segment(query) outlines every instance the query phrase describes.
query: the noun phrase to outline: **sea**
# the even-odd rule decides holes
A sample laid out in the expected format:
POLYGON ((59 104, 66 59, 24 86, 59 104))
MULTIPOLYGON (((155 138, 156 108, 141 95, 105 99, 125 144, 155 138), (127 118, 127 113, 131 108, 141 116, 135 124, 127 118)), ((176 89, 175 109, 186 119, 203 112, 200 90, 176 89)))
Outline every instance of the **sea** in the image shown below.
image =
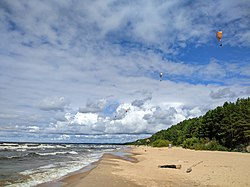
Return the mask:
POLYGON ((64 176, 81 169, 89 167, 91 164, 97 161, 102 157, 104 153, 110 153, 119 156, 125 156, 128 147, 123 145, 101 144, 85 144, 43 143, 6 143, 1 142, 0 145, 0 186, 17 187, 22 187, 35 186, 39 184, 52 181, 56 181, 64 176))

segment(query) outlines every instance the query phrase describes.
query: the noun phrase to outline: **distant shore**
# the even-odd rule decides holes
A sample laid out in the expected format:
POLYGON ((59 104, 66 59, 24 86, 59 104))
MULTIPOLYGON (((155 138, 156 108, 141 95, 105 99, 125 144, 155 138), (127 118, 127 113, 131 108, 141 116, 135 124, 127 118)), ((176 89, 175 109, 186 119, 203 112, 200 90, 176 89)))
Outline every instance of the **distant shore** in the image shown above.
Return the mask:
MULTIPOLYGON (((71 175, 53 184, 47 186, 69 186, 74 187, 107 186, 117 186, 121 187, 132 186, 148 186, 152 187, 181 186, 239 186, 250 186, 250 154, 246 153, 225 152, 213 151, 197 151, 174 147, 170 148, 133 147, 130 151, 132 154, 133 162, 113 155, 107 154, 106 153, 100 161, 96 163, 94 168, 86 172, 79 172, 71 175), (181 165, 181 169, 163 168, 159 168, 158 166, 167 164, 176 165, 181 165), (187 173, 187 169, 191 168, 191 172, 187 173)), ((45 187, 47 185, 41 185, 45 187)))

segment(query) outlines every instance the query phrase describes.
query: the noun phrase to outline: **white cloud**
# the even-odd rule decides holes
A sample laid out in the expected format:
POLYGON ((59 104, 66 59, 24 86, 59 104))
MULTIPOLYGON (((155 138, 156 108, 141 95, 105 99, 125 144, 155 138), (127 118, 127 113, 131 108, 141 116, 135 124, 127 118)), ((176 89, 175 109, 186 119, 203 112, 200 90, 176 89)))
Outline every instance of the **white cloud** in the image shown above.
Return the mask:
POLYGON ((203 71, 205 72, 203 74, 208 77, 210 78, 215 76, 218 77, 224 77, 225 75, 225 71, 222 66, 217 63, 213 62, 212 62, 208 64, 203 71))
POLYGON ((235 97, 236 94, 232 91, 231 92, 230 88, 222 88, 224 89, 219 89, 217 92, 211 91, 210 96, 212 99, 216 99, 227 98, 231 98, 235 97))
POLYGON ((65 134, 61 135, 57 138, 53 138, 54 141, 65 141, 70 139, 72 137, 68 136, 70 135, 65 134))
POLYGON ((107 103, 108 102, 104 99, 101 100, 97 102, 97 103, 89 101, 87 101, 86 106, 87 107, 81 108, 83 107, 79 108, 79 112, 84 113, 97 113, 103 111, 105 106, 107 103))
POLYGON ((160 107, 149 104, 140 108, 129 103, 123 103, 117 108, 117 112, 115 117, 109 117, 101 116, 96 113, 81 113, 71 114, 67 113, 65 118, 69 119, 63 122, 59 121, 48 129, 46 129, 47 132, 54 133, 59 132, 63 133, 67 132, 73 134, 87 134, 92 135, 97 134, 101 135, 106 134, 143 134, 154 133, 160 130, 165 129, 185 119, 192 117, 197 117, 204 113, 199 107, 190 107, 188 108, 182 105, 177 103, 169 104, 164 104, 160 107), (122 109, 130 107, 127 112, 122 109), (125 112, 119 116, 119 112, 125 112))
POLYGON ((134 100, 131 104, 132 106, 141 107, 146 103, 144 102, 148 102, 147 101, 152 99, 151 95, 150 97, 145 98, 141 100, 134 100))
MULTIPOLYGON (((34 131, 38 129, 26 127, 38 126, 40 132, 49 133, 83 133, 92 135, 91 140, 95 139, 94 134, 98 134, 103 137, 110 133, 151 133, 169 126, 189 117, 196 117, 221 104, 225 101, 233 101, 238 97, 244 97, 249 96, 248 88, 249 84, 249 56, 246 52, 250 46, 249 29, 249 2, 242 0, 238 1, 228 0, 208 2, 204 1, 187 2, 179 1, 81 1, 77 2, 73 1, 27 1, 0 1, 0 30, 1 34, 0 43, 0 109, 1 129, 5 129, 6 123, 17 132, 34 131), (193 48, 193 50, 217 45, 214 32, 218 29, 223 29, 223 47, 220 49, 239 57, 239 60, 223 59, 223 55, 219 56, 213 50, 208 51, 207 60, 195 62, 178 59, 193 48), (159 72, 164 72, 163 81, 159 81, 159 72), (13 128, 18 124, 18 128, 13 128)), ((124 140, 130 139, 123 135, 124 140)), ((200 53, 194 56, 199 57, 200 53)))
POLYGON ((247 95, 250 95, 250 87, 247 87, 247 88, 245 92, 247 95))
POLYGON ((153 113, 145 115, 144 116, 143 118, 150 124, 165 124, 169 125, 172 124, 172 119, 173 121, 174 115, 178 112, 174 109, 176 108, 170 107, 169 109, 165 110, 163 110, 159 107, 157 107, 154 111, 153 113))
POLYGON ((66 115, 64 112, 59 112, 55 114, 55 119, 58 121, 66 121, 67 120, 66 115))
POLYGON ((40 128, 37 126, 28 126, 27 129, 29 129, 29 132, 38 132, 40 128))
POLYGON ((97 122, 97 116, 98 118, 97 114, 89 113, 84 114, 80 113, 77 113, 74 118, 74 119, 71 123, 75 124, 84 125, 89 125, 93 124, 97 122))
POLYGON ((42 110, 50 110, 59 111, 63 111, 64 109, 69 103, 64 97, 49 97, 51 98, 46 98, 41 101, 39 105, 39 108, 42 110))

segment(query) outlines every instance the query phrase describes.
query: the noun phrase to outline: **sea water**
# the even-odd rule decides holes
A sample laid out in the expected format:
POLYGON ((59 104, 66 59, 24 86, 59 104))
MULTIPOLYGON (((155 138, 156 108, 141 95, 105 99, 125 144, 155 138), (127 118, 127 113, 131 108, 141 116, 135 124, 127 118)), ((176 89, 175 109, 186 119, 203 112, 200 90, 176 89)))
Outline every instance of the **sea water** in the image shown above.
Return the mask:
POLYGON ((120 145, 85 144, 56 144, 34 143, 0 143, 0 186, 14 186, 18 187, 35 186, 39 184, 59 179, 64 176, 70 173, 81 169, 100 159, 104 153, 118 152, 122 153, 127 147, 120 145))

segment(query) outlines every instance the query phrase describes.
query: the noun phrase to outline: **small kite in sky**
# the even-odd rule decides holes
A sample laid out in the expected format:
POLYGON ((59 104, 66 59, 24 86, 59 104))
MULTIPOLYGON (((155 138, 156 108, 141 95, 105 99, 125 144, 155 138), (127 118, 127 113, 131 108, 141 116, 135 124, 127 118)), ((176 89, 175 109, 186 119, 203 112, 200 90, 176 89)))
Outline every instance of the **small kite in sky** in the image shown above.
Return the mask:
POLYGON ((161 71, 160 76, 160 81, 162 81, 163 73, 161 71))

